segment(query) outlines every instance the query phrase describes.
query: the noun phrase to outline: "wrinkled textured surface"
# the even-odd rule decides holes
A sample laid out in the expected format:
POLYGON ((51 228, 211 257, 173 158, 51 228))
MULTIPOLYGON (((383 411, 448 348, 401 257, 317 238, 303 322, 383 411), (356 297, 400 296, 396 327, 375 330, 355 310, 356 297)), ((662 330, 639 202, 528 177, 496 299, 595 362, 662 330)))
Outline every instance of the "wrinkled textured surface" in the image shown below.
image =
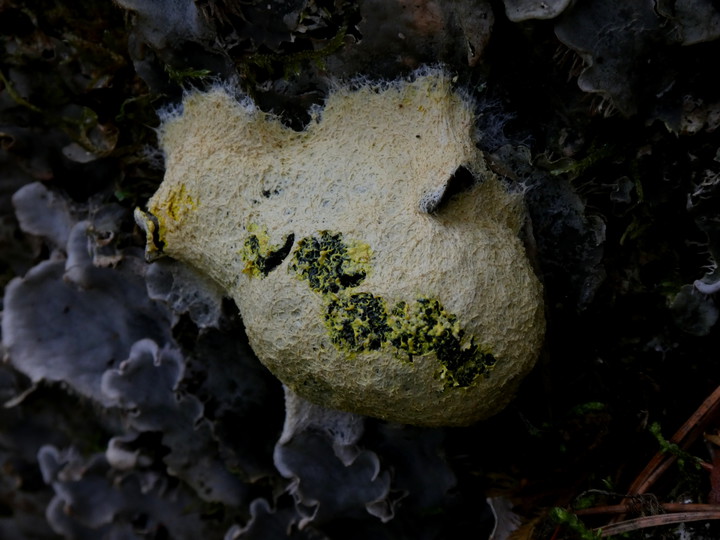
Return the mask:
POLYGON ((471 423, 501 410, 537 358, 544 330, 541 287, 531 268, 518 235, 524 217, 518 196, 509 194, 485 165, 472 140, 472 105, 451 89, 447 74, 432 71, 408 82, 336 90, 307 130, 296 133, 248 104, 239 104, 222 89, 186 96, 182 113, 170 116, 162 127, 162 143, 167 156, 166 179, 148 204, 150 216, 138 215, 149 236, 148 254, 161 252, 188 263, 215 279, 238 303, 254 352, 285 384, 304 397, 325 406, 418 425, 459 425, 471 423), (452 197, 457 182, 468 182, 462 197, 452 197), (491 375, 487 369, 483 354, 492 359, 491 375))
MULTIPOLYGON (((0 0, 0 284, 4 286, 41 264, 58 263, 56 277, 23 284, 34 305, 21 307, 28 324, 55 310, 56 291, 70 290, 76 325, 57 317, 67 352, 35 383, 17 368, 2 336, 0 375, 0 539, 55 540, 62 538, 385 540, 482 540, 511 532, 522 538, 569 537, 573 532, 547 518, 552 507, 612 505, 627 502, 607 490, 623 493, 645 459, 660 449, 646 426, 658 421, 668 437, 718 384, 718 291, 720 287, 720 169, 717 4, 711 0, 575 1, 553 19, 511 21, 506 10, 509 5, 540 6, 532 0, 387 1, 383 0, 134 0, 106 1, 0 0), (202 288, 185 281, 190 272, 151 265, 143 261, 144 237, 132 221, 132 208, 144 205, 160 183, 165 168, 156 138, 157 110, 177 105, 189 87, 206 90, 225 80, 298 131, 311 122, 311 105, 323 103, 335 78, 398 79, 425 63, 441 62, 476 102, 474 128, 490 169, 523 192, 534 230, 525 245, 544 284, 548 329, 542 362, 527 376, 511 405, 492 418, 464 428, 421 428, 362 417, 349 445, 336 445, 333 415, 304 414, 290 402, 285 412, 282 385, 253 356, 235 305, 227 299, 211 310, 202 288), (138 334, 158 341, 157 352, 137 351, 117 385, 130 409, 85 396, 77 388, 97 388, 104 372, 83 349, 83 340, 105 333, 109 320, 135 311, 129 300, 152 304, 160 317, 146 335, 137 328, 123 348, 128 355, 138 334), (384 503, 394 517, 384 522, 338 478, 358 483, 358 493, 374 495, 366 475, 340 468, 359 451, 391 481, 384 503), (122 293, 99 301, 103 313, 84 308, 87 291, 75 282, 95 267, 122 293), (247 496, 237 505, 208 501, 199 478, 225 485, 223 469, 241 482, 247 496), (89 234, 69 250, 75 262, 81 246, 88 255, 64 288, 58 282, 68 260, 68 236, 78 221, 90 222, 89 234), (594 91, 586 92, 576 83, 586 69, 594 91), (280 445, 284 415, 294 437, 280 445), (303 480, 320 507, 301 498, 303 480), (147 388, 158 388, 156 399, 140 399, 147 388), (292 459, 273 461, 276 446, 292 459), (142 297, 144 279, 155 302, 142 297), (617 15, 642 10, 639 20, 617 15), (134 429, 136 417, 152 430, 134 429), (317 452, 301 451, 307 439, 317 452), (353 504, 335 504, 334 493, 353 504), (212 461, 196 460, 198 448, 212 461)), ((707 470, 671 467, 653 491, 659 501, 707 502, 712 485, 707 470)), ((663 540, 720 537, 717 522, 701 522, 637 533, 663 540)), ((45 359, 46 326, 23 332, 24 348, 45 359)), ((711 454, 701 437, 687 452, 706 462, 711 454)), ((255 267, 269 270, 279 258, 255 251, 255 267)), ((285 240, 267 237, 265 246, 282 250, 285 240)), ((14 318, 5 290, 2 316, 14 318)), ((357 304, 373 307, 372 296, 357 304)), ((417 315, 411 304, 401 311, 417 315)))
POLYGON ((363 418, 357 415, 322 408, 308 402, 286 389, 286 423, 274 453, 275 464, 281 474, 292 481, 290 488, 302 517, 299 526, 315 521, 321 523, 336 515, 351 515, 366 511, 378 517, 384 522, 393 518, 392 508, 387 500, 390 488, 390 477, 388 471, 382 471, 378 455, 368 450, 361 450, 356 446, 363 433, 363 418), (320 461, 328 465, 324 475, 313 474, 314 464, 320 461), (329 488, 333 484, 348 486, 346 490, 340 491, 329 488))
POLYGON ((186 480, 203 499, 222 502, 233 506, 242 503, 244 487, 238 478, 230 474, 218 457, 210 426, 204 418, 202 404, 194 397, 177 396, 176 389, 183 375, 183 361, 178 353, 169 349, 162 350, 151 340, 142 340, 134 344, 128 359, 122 362, 117 369, 107 370, 102 377, 102 391, 111 403, 128 412, 128 425, 138 432, 154 431, 163 433, 163 441, 171 450, 164 460, 168 466, 168 472, 186 480))
POLYGON ((120 538, 129 540, 143 538, 151 531, 165 530, 174 538, 198 538, 209 532, 194 515, 185 513, 184 509, 191 500, 188 493, 178 490, 166 497, 172 491, 160 480, 149 475, 141 475, 123 478, 110 468, 102 455, 95 455, 85 460, 71 449, 61 450, 49 445, 41 448, 37 454, 44 481, 52 486, 55 496, 47 508, 48 521, 56 533, 64 537, 77 539, 120 538), (140 514, 145 522, 141 525, 133 521, 140 514))
POLYGON ((194 322, 201 328, 216 327, 219 323, 222 294, 217 286, 197 273, 187 266, 175 263, 170 260, 163 260, 149 267, 146 276, 148 295, 151 299, 163 301, 169 305, 174 313, 181 314, 187 313, 194 322))
POLYGON ((81 222, 74 226, 69 236, 67 261, 46 261, 33 268, 22 278, 17 278, 7 286, 5 300, 5 310, 2 322, 3 341, 15 367, 36 382, 43 380, 67 382, 72 389, 85 396, 104 402, 104 397, 100 391, 100 379, 105 370, 119 364, 128 354, 133 343, 145 337, 150 337, 164 343, 169 339, 169 333, 162 323, 164 312, 149 302, 142 279, 131 274, 93 266, 88 249, 88 222, 81 222), (83 339, 78 339, 76 331, 84 327, 83 339))

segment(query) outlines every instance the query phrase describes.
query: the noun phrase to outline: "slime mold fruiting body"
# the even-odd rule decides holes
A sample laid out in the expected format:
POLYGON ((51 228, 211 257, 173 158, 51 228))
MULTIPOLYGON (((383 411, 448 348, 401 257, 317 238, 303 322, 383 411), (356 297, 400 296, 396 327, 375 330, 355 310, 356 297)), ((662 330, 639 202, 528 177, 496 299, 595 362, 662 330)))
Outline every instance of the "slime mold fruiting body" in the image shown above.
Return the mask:
POLYGON ((521 379, 535 363, 544 333, 542 290, 518 237, 524 218, 521 196, 509 192, 486 167, 473 139, 473 110, 471 101, 452 89, 449 77, 438 69, 417 75, 414 80, 336 88, 304 131, 292 131, 276 118, 234 98, 223 88, 187 94, 181 111, 167 116, 160 131, 167 164, 166 178, 148 204, 148 213, 137 211, 137 220, 147 231, 149 257, 165 254, 188 263, 218 282, 239 306, 251 345, 259 358, 285 385, 310 401, 329 407, 417 425, 465 425, 493 414, 507 404, 521 379))

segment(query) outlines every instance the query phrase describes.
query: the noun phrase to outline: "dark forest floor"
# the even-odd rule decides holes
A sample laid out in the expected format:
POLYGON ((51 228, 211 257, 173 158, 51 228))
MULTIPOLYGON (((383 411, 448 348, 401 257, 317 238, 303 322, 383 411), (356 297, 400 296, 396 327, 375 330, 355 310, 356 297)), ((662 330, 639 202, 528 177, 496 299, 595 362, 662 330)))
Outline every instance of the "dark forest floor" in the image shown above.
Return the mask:
MULTIPOLYGON (((604 2, 548 3, 549 18, 519 20, 520 1, 405 2, 296 0, 287 2, 157 1, 79 2, 0 0, 0 277, 3 287, 33 271, 22 313, 32 323, 14 341, 53 369, 28 368, 3 336, 6 361, 0 369, 0 529, 0 538, 29 538, 486 538, 495 523, 487 498, 497 508, 512 506, 520 525, 513 538, 594 538, 593 527, 627 527, 626 538, 720 538, 720 471, 719 407, 718 258, 720 254, 720 158, 719 11, 709 2, 604 2), (180 301, 161 308, 145 293, 144 238, 132 220, 132 209, 143 206, 162 180, 163 166, 156 139, 157 111, 178 103, 185 87, 206 88, 219 80, 232 81, 264 110, 280 114, 294 129, 303 129, 311 105, 322 103, 332 80, 398 78, 425 64, 445 66, 478 103, 479 143, 493 169, 511 184, 524 186, 533 235, 529 248, 545 287, 547 330, 544 353, 509 407, 493 418, 466 428, 430 429, 391 425, 369 418, 355 447, 369 464, 344 467, 332 452, 332 437, 320 429, 304 442, 316 454, 297 458, 295 474, 306 494, 277 471, 272 453, 283 426, 283 389, 249 352, 234 304, 215 300, 215 323, 206 328, 180 301), (150 370, 138 381, 149 388, 164 388, 130 413, 107 404, 95 394, 105 368, 85 345, 96 338, 121 359, 162 353, 130 348, 145 337, 176 347, 180 375, 150 370), (93 223, 93 265, 107 273, 88 289, 72 287, 42 264, 62 264, 72 252, 68 231, 81 219, 93 223), (19 224, 11 195, 36 181, 46 187, 34 199, 37 229, 19 224), (385 523, 369 510, 379 481, 387 481, 382 503, 395 512, 385 523), (70 325, 50 316, 59 301, 82 312, 70 325), (674 462, 656 478, 643 471, 658 452, 674 462)), ((501 511, 499 521, 505 526, 517 518, 501 511)))

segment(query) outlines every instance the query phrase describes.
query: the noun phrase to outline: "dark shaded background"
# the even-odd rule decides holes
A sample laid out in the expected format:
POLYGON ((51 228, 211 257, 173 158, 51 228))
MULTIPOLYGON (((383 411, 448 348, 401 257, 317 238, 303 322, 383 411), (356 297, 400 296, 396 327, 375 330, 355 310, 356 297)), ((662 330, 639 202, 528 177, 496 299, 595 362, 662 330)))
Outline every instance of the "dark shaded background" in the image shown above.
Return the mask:
MULTIPOLYGON (((719 384, 715 289, 720 242, 718 203, 720 96, 716 73, 720 54, 720 10, 709 0, 533 2, 520 1, 292 0, 285 1, 137 0, 61 2, 0 0, 0 279, 7 288, 3 309, 4 362, 0 373, 0 538, 211 538, 406 539, 486 538, 496 521, 486 499, 490 497, 503 527, 514 520, 500 509, 514 505, 521 524, 516 538, 573 538, 580 534, 551 520, 551 508, 615 503, 660 444, 647 428, 655 422, 668 438, 719 384), (403 77, 424 64, 443 64, 477 100, 479 142, 496 173, 525 190, 534 239, 528 245, 545 285, 548 329, 543 357, 509 408, 494 418, 465 429, 430 430, 346 417, 341 425, 320 421, 294 428, 291 439, 279 442, 285 416, 282 387, 251 355, 234 305, 196 284, 171 262, 150 271, 141 257, 144 240, 132 221, 132 208, 143 205, 162 179, 163 167, 154 132, 158 110, 178 103, 184 89, 228 80, 297 130, 308 120, 308 107, 322 102, 333 79, 403 77)), ((652 488, 659 501, 708 501, 710 475, 686 460, 652 488)), ((695 458, 711 459, 700 440, 688 450, 695 458)), ((720 535, 701 523, 693 534, 710 538, 720 535)), ((678 538, 669 526, 653 537, 678 538)))

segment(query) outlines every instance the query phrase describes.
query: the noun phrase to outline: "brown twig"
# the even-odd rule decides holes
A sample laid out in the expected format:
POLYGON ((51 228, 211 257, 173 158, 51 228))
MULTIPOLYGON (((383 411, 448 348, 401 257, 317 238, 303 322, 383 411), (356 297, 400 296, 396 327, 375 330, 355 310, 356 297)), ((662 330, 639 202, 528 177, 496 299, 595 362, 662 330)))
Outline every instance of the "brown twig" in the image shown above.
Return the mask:
MULTIPOLYGON (((720 513, 720 504, 697 504, 691 503, 687 504, 679 503, 663 503, 659 505, 659 509, 666 513, 683 513, 706 512, 713 512, 720 513)), ((637 506, 631 503, 601 506, 577 510, 574 513, 579 516, 585 515, 616 514, 632 513, 636 510, 637 506)))
MULTIPOLYGON (((592 508, 575 511, 577 515, 615 514, 615 521, 601 528, 595 530, 605 537, 645 528, 678 523, 720 519, 720 504, 690 504, 670 503, 658 504, 658 510, 666 513, 650 515, 624 520, 625 514, 637 512, 638 503, 635 499, 626 503, 592 508)), ((703 402, 668 441, 676 445, 684 451, 691 446, 716 418, 720 409, 720 385, 703 402)), ((678 457, 661 451, 656 453, 633 482, 628 490, 627 496, 631 498, 646 493, 678 457)))
POLYGON ((706 511, 683 512, 646 516, 623 521, 602 527, 594 530, 602 537, 607 537, 645 528, 681 523, 711 520, 720 520, 720 510, 706 511))
MULTIPOLYGON (((669 440, 684 450, 692 445, 714 419, 720 408, 720 385, 712 393, 669 440)), ((628 495, 644 494, 670 466, 678 458, 659 451, 636 478, 628 490, 628 495)))

